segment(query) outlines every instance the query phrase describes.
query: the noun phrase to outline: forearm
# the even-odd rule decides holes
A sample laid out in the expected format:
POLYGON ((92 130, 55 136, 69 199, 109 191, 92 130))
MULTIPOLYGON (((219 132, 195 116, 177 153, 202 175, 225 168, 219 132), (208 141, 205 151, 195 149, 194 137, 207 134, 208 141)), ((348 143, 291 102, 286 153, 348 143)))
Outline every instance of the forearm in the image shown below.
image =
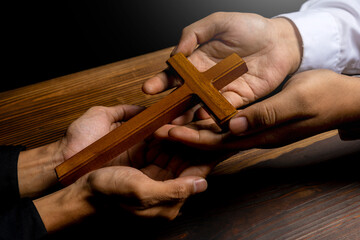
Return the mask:
POLYGON ((18 176, 19 192, 21 197, 33 197, 38 196, 44 192, 47 189, 51 187, 57 183, 57 179, 56 174, 54 170, 55 167, 64 161, 63 156, 61 151, 62 147, 62 141, 58 141, 41 147, 21 152, 19 156, 18 165, 18 176))
POLYGON ((34 204, 48 232, 54 232, 68 226, 80 221, 95 212, 94 207, 90 204, 89 199, 91 196, 91 191, 86 187, 87 185, 82 183, 85 179, 81 179, 73 184, 52 194, 46 196, 38 199, 34 200, 34 204))

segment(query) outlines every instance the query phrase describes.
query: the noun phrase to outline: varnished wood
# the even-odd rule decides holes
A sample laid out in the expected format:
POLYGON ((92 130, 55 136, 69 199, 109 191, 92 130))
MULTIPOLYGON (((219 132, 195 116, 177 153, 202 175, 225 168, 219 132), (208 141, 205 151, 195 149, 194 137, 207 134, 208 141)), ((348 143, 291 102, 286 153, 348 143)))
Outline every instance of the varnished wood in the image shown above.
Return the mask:
POLYGON ((240 57, 235 54, 231 55, 204 73, 200 73, 186 58, 183 54, 177 54, 169 59, 168 62, 172 67, 181 77, 184 81, 184 85, 181 87, 186 87, 193 94, 200 98, 205 108, 208 112, 220 126, 225 126, 228 121, 237 113, 236 109, 219 93, 219 90, 243 74, 247 71, 246 65, 240 57))
POLYGON ((168 64, 177 72, 184 82, 181 86, 163 99, 140 113, 103 137, 81 151, 63 163, 56 167, 56 171, 59 181, 64 185, 69 185, 85 174, 100 167, 131 147, 145 139, 160 127, 170 122, 190 108, 196 105, 201 100, 210 111, 211 114, 219 124, 224 125, 237 111, 219 92, 212 84, 221 88, 227 83, 239 77, 247 71, 246 63, 239 57, 235 53, 224 59, 220 67, 216 65, 210 70, 215 78, 208 79, 206 74, 200 73, 187 59, 183 54, 179 53, 168 60, 168 64))
MULTIPOLYGON (((85 222, 63 231, 47 237, 46 239, 111 239, 115 236, 124 239, 172 239, 176 240, 221 239, 324 239, 328 240, 347 239, 359 239, 360 235, 359 201, 360 191, 358 174, 360 153, 360 141, 342 142, 334 130, 292 144, 281 148, 269 149, 253 149, 240 152, 217 166, 208 179, 209 186, 206 192, 187 200, 181 215, 171 222, 157 221, 153 219, 138 219, 113 208, 107 213, 97 215, 85 222)), ((153 104, 168 94, 149 96, 142 93, 141 86, 144 81, 167 67, 166 61, 173 49, 169 48, 145 55, 9 91, 0 93, 0 145, 20 144, 33 148, 58 140, 65 132, 68 125, 92 106, 99 105, 110 106, 122 103, 149 106, 153 104)))
POLYGON ((141 86, 144 81, 167 67, 166 62, 170 54, 172 48, 169 48, 149 54, 83 71, 16 89, 0 93, 0 144, 20 144, 32 148, 58 140, 65 132, 70 123, 80 116, 92 106, 110 106, 120 104, 133 104, 147 107, 158 101, 169 93, 167 92, 153 96, 147 95, 142 93, 141 86))

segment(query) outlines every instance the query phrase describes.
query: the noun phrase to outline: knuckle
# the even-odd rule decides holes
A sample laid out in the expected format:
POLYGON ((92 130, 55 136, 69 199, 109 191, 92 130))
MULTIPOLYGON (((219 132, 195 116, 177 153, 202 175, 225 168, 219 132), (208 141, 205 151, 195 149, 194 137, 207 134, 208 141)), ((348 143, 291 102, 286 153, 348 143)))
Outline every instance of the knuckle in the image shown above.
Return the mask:
POLYGON ((101 106, 94 106, 90 108, 89 111, 96 112, 100 112, 105 111, 105 108, 107 107, 101 106))
POLYGON ((189 32, 189 27, 191 26, 186 26, 188 27, 183 28, 181 34, 183 36, 184 36, 188 33, 186 32, 189 32))
POLYGON ((91 114, 97 115, 102 114, 107 115, 107 108, 103 106, 94 106, 92 107, 87 111, 91 114))
POLYGON ((210 18, 212 18, 216 20, 218 19, 222 19, 223 18, 225 13, 220 11, 213 13, 210 15, 210 18))
MULTIPOLYGON (((255 113, 255 124, 261 126, 271 126, 275 125, 277 118, 277 114, 274 108, 270 106, 267 104, 260 104, 255 113)), ((256 127, 258 126, 253 126, 256 127)))
POLYGON ((192 34, 193 32, 194 34, 194 32, 196 28, 195 29, 195 24, 191 24, 187 26, 182 29, 182 37, 186 37, 192 34))
POLYGON ((143 210, 146 209, 150 208, 153 206, 157 205, 159 201, 157 196, 150 192, 149 191, 147 187, 143 185, 139 185, 135 187, 134 186, 133 197, 137 203, 138 207, 143 210))
POLYGON ((135 184, 133 184, 135 185, 131 187, 133 192, 133 197, 137 199, 141 202, 143 202, 147 197, 146 191, 144 186, 143 185, 135 184))
POLYGON ((186 186, 184 185, 175 185, 172 189, 171 194, 171 198, 178 200, 181 200, 186 198, 187 196, 187 191, 188 193, 186 186))

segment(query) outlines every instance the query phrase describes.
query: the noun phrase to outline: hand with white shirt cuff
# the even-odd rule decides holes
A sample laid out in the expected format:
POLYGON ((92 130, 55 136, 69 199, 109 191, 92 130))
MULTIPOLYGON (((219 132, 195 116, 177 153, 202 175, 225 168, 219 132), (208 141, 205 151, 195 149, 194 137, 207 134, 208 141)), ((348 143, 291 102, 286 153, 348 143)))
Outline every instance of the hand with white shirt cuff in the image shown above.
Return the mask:
MULTIPOLYGON (((280 18, 268 19, 256 14, 244 13, 232 13, 218 12, 196 22, 183 29, 182 35, 178 45, 174 50, 173 54, 180 52, 186 55, 191 63, 200 71, 205 71, 213 66, 218 62, 235 52, 246 61, 249 71, 231 83, 220 90, 227 100, 237 108, 248 105, 254 101, 267 95, 279 86, 288 75, 296 71, 299 67, 301 56, 301 43, 295 27, 290 21, 284 18, 280 18)), ((148 80, 144 83, 143 88, 144 92, 150 94, 155 94, 177 85, 177 78, 167 73, 163 72, 148 80)), ((184 116, 175 120, 173 123, 178 124, 182 124, 190 122, 193 118, 194 113, 194 109, 184 116)), ((209 116, 203 111, 199 111, 197 117, 206 118, 209 116)))
MULTIPOLYGON (((232 51, 238 53, 247 63, 249 72, 220 91, 237 108, 244 107, 265 96, 277 87, 287 75, 302 72, 313 69, 328 69, 334 71, 329 74, 320 70, 294 76, 290 82, 301 77, 322 83, 326 81, 317 73, 324 73, 331 76, 334 72, 354 75, 360 73, 360 2, 343 0, 310 0, 303 5, 299 12, 283 14, 271 19, 266 19, 254 14, 234 13, 217 13, 201 20, 185 28, 179 44, 173 52, 182 52, 188 55, 189 60, 201 70, 206 70, 221 59, 221 55, 232 51), (308 75, 314 73, 314 78, 308 75)), ((282 145, 331 128, 341 127, 340 133, 343 138, 349 138, 345 133, 346 127, 325 121, 323 125, 316 127, 312 126, 303 132, 281 138, 270 139, 271 135, 264 135, 263 139, 257 138, 252 141, 239 143, 239 138, 233 140, 229 132, 223 133, 215 126, 213 121, 202 111, 196 115, 201 121, 190 123, 194 119, 194 110, 184 117, 175 120, 172 125, 167 125, 159 129, 155 134, 160 138, 168 138, 182 142, 192 146, 208 149, 225 148, 237 148, 244 149, 260 145, 269 146, 273 143, 282 145), (187 124, 188 128, 175 126, 187 124)), ((174 85, 174 78, 163 73, 147 81, 144 85, 144 91, 148 93, 156 93, 174 85)), ((250 136, 253 132, 261 129, 261 124, 252 130, 251 120, 244 117, 235 119, 230 122, 230 128, 233 134, 250 136)), ((285 93, 290 92, 298 93, 302 91, 303 84, 290 84, 300 89, 288 86, 274 98, 281 99, 286 103, 296 103, 294 96, 283 97, 285 93)), ((322 91, 324 87, 316 83, 306 83, 311 85, 311 91, 322 91)), ((239 116, 255 106, 263 106, 270 100, 266 100, 239 112, 239 116)), ((314 100, 314 106, 318 106, 318 100, 314 97, 308 97, 304 99, 314 100)), ((301 117, 302 109, 297 108, 300 112, 293 112, 294 117, 301 117)), ((340 83, 333 83, 325 88, 334 87, 340 83)), ((321 122, 318 118, 313 118, 314 124, 321 122)), ((349 112, 345 117, 356 118, 349 112)), ((345 85, 338 89, 348 86, 347 82, 339 81, 345 85)), ((342 76, 331 79, 342 79, 348 77, 342 76)), ((278 119, 272 119, 274 124, 279 123, 278 119)), ((282 120, 290 121, 291 115, 282 120)), ((279 104, 274 105, 274 109, 283 105, 279 104)), ((326 103, 320 107, 327 108, 326 103)), ((348 109, 352 106, 345 106, 344 109, 348 109)), ((270 127, 266 124, 265 128, 270 127)))

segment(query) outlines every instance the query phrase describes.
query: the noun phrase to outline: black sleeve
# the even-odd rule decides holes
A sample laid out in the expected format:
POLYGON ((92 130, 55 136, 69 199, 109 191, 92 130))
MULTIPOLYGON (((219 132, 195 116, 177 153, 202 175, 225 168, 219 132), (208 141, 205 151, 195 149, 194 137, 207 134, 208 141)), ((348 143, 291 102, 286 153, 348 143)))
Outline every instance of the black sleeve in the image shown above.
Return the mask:
POLYGON ((13 207, 6 211, 1 213, 0 218, 0 240, 28 240, 39 239, 45 236, 47 232, 43 223, 31 199, 22 199, 16 203, 13 207))
POLYGON ((0 146, 0 205, 1 209, 7 208, 9 204, 11 204, 15 201, 19 200, 20 196, 19 197, 18 181, 17 170, 18 158, 20 151, 24 150, 25 148, 21 146, 0 146))
POLYGON ((18 146, 0 146, 0 240, 15 239, 38 239, 46 235, 46 230, 37 210, 31 199, 20 199, 18 184, 17 168, 19 152, 25 148, 18 146))

